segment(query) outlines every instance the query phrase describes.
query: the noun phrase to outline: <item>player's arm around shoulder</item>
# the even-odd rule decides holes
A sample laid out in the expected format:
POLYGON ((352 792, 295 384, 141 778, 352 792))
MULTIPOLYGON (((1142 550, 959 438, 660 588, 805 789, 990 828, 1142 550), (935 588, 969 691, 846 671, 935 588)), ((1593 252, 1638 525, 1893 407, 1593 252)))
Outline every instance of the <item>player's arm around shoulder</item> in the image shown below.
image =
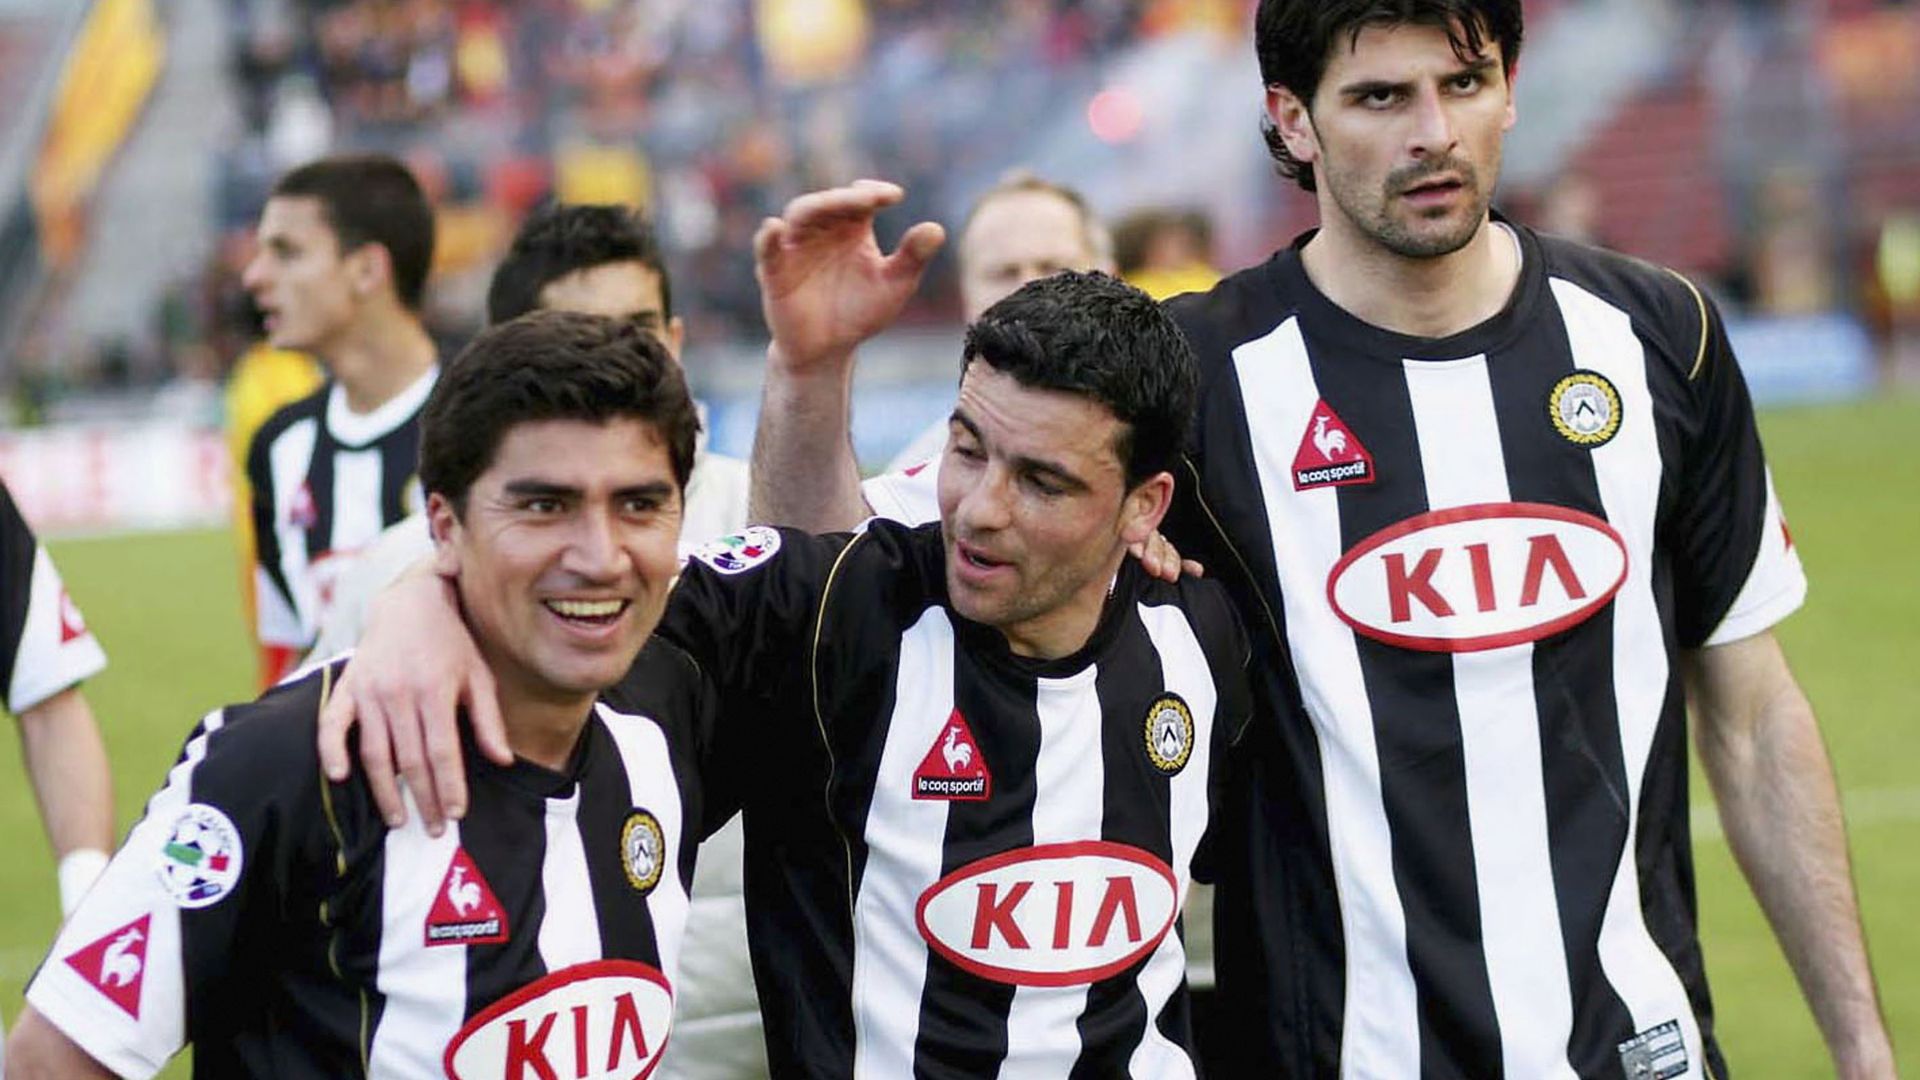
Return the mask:
POLYGON ((194 1019, 207 1017, 206 1001, 228 987, 248 943, 245 931, 261 911, 277 911, 289 881, 297 881, 309 830, 301 828, 301 806, 318 798, 319 772, 313 745, 313 721, 326 671, 279 688, 256 704, 216 710, 195 726, 167 777, 92 890, 63 926, 26 995, 35 1017, 21 1025, 21 1075, 76 1075, 72 1052, 78 1050, 115 1076, 151 1077, 194 1035, 194 1019))

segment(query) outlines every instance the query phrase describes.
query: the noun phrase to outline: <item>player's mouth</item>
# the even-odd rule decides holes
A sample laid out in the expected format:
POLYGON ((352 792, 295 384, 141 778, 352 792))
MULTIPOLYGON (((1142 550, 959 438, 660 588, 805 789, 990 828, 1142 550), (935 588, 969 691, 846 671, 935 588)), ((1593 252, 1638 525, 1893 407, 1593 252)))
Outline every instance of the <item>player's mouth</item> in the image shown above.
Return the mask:
POLYGON ((544 607, 565 625, 577 629, 590 632, 605 629, 617 623, 631 607, 631 601, 623 599, 547 599, 542 602, 544 607))
POLYGON ((1402 189, 1401 196, 1416 205, 1429 205, 1442 203, 1452 199, 1465 190, 1467 186, 1463 180, 1455 176, 1443 175, 1423 180, 1402 189))
POLYGON ((953 560, 956 571, 964 583, 980 585, 1011 569, 1011 562, 993 557, 980 547, 965 541, 955 540, 953 552, 953 560))

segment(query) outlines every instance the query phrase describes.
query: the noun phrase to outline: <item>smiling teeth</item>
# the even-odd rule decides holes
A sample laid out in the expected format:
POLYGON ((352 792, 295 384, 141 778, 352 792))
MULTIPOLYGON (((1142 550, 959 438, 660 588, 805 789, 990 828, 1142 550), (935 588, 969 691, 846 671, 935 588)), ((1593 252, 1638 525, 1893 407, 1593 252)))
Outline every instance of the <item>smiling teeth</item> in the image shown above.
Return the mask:
POLYGON ((549 607, 560 615, 577 618, 604 618, 618 614, 624 605, 624 601, 616 600, 595 601, 573 600, 553 600, 547 602, 549 607))

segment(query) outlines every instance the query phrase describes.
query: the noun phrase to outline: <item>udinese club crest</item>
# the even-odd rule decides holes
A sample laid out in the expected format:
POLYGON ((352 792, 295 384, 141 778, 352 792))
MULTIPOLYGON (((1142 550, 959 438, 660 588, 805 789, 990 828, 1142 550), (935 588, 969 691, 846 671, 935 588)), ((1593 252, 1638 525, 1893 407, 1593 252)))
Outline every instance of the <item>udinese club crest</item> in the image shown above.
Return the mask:
POLYGON ((1580 370, 1560 380, 1551 391, 1549 399, 1549 417, 1559 435, 1578 446, 1594 448, 1609 442, 1618 432, 1622 417, 1621 398, 1612 383, 1597 372, 1580 370))
POLYGON ((656 817, 647 810, 637 808, 629 814, 622 829, 620 842, 623 865, 630 885, 644 895, 651 892, 660 882, 666 862, 665 840, 663 831, 656 817))
POLYGON ((1156 769, 1169 776, 1179 773, 1190 759, 1194 740, 1195 728, 1190 708, 1179 695, 1169 692, 1155 699, 1148 710, 1144 728, 1145 749, 1150 760, 1156 769))

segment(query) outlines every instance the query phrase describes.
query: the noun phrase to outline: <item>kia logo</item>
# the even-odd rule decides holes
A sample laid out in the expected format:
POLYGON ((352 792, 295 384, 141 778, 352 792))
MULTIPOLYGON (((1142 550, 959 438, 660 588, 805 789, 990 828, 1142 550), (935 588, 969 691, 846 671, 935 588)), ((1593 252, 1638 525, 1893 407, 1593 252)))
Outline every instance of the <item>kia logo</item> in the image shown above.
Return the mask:
POLYGON ((473 1017, 449 1043, 443 1059, 449 1080, 614 1080, 640 1080, 653 1072, 670 1031, 673 1003, 666 977, 646 964, 623 960, 598 960, 556 971, 510 994, 473 1017))
POLYGON ((920 934, 935 951, 966 971, 999 983, 1033 986, 1085 985, 1115 975, 1151 954, 1172 927, 1179 912, 1179 889, 1171 869, 1149 851, 1108 841, 1080 841, 1016 849, 971 863, 942 878, 921 896, 915 914, 920 934))
POLYGON ((1361 542, 1334 565, 1326 590, 1333 610, 1356 632, 1387 644, 1424 651, 1471 652, 1533 642, 1581 624, 1610 601, 1627 578, 1628 555, 1622 538, 1606 521, 1580 511, 1532 502, 1473 505, 1428 512, 1390 526, 1361 542))

